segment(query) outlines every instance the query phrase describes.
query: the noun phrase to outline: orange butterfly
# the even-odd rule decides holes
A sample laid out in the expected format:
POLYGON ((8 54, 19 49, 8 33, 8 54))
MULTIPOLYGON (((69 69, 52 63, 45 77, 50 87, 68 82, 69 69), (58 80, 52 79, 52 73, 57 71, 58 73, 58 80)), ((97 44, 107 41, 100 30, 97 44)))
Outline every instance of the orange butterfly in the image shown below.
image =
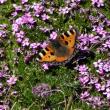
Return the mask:
POLYGON ((73 57, 73 53, 75 50, 75 45, 76 35, 76 31, 73 29, 71 29, 71 30, 64 33, 58 37, 54 40, 53 41, 49 41, 47 46, 45 47, 47 48, 43 48, 40 53, 38 53, 37 61, 43 63, 45 62, 50 63, 57 65, 64 63, 66 63, 73 57))

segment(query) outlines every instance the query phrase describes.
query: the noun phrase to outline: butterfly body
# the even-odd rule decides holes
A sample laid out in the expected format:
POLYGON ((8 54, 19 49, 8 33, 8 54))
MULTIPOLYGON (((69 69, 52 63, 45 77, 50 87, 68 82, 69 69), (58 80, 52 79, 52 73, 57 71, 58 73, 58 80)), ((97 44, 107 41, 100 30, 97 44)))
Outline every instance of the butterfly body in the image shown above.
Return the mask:
POLYGON ((38 55, 37 61, 41 62, 41 63, 45 62, 50 63, 59 64, 67 62, 68 60, 72 58, 74 50, 75 50, 75 44, 76 36, 76 32, 75 30, 72 30, 68 31, 64 33, 55 39, 56 40, 49 41, 47 46, 46 47, 45 49, 44 47, 38 55))
POLYGON ((50 46, 51 44, 52 47, 54 51, 55 55, 59 57, 64 56, 68 53, 68 48, 60 43, 58 40, 54 40, 55 41, 51 42, 50 46))

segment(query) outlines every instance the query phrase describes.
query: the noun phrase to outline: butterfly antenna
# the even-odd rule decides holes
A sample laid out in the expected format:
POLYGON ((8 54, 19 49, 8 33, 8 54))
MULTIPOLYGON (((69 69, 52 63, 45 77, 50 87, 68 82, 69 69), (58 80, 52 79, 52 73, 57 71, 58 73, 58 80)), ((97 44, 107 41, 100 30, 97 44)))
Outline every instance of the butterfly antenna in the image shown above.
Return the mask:
POLYGON ((79 40, 76 40, 77 43, 80 43, 79 40))
POLYGON ((86 59, 86 56, 82 57, 84 58, 79 58, 76 60, 71 63, 73 64, 78 64, 79 61, 82 60, 86 59))

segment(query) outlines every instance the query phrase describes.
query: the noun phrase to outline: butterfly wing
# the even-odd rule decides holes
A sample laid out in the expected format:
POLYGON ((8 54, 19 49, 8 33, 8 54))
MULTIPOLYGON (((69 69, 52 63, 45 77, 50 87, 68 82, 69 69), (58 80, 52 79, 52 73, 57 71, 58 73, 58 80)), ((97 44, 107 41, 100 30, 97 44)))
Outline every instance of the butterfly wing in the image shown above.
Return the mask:
MULTIPOLYGON (((62 62, 66 61, 71 58, 73 53, 75 49, 75 45, 76 35, 76 31, 73 29, 71 29, 71 30, 64 33, 60 36, 57 38, 61 45, 65 47, 66 47, 66 49, 68 53, 66 55, 66 51, 64 55, 61 56, 63 57, 56 57, 56 62, 62 62)), ((57 51, 57 50, 56 49, 56 51, 57 51)))
POLYGON ((55 60, 56 58, 55 54, 54 56, 54 51, 50 44, 48 44, 46 48, 42 49, 40 53, 39 53, 37 57, 37 61, 42 62, 40 63, 45 62, 51 62, 55 60))
POLYGON ((71 29, 71 30, 64 33, 60 36, 59 35, 58 40, 64 45, 68 47, 66 48, 70 48, 74 47, 76 38, 76 31, 73 29, 71 29))

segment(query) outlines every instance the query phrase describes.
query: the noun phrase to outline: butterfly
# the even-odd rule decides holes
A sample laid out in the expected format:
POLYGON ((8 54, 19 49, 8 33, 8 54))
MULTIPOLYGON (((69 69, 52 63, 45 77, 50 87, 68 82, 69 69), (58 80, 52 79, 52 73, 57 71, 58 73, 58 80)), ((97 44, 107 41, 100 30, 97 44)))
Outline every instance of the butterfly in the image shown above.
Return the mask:
POLYGON ((44 62, 49 63, 55 65, 65 64, 66 63, 72 59, 73 55, 73 54, 75 51, 75 47, 76 35, 76 31, 74 29, 70 29, 69 31, 63 33, 54 40, 49 40, 47 46, 40 51, 37 56, 37 61, 41 63, 46 63, 44 62))

